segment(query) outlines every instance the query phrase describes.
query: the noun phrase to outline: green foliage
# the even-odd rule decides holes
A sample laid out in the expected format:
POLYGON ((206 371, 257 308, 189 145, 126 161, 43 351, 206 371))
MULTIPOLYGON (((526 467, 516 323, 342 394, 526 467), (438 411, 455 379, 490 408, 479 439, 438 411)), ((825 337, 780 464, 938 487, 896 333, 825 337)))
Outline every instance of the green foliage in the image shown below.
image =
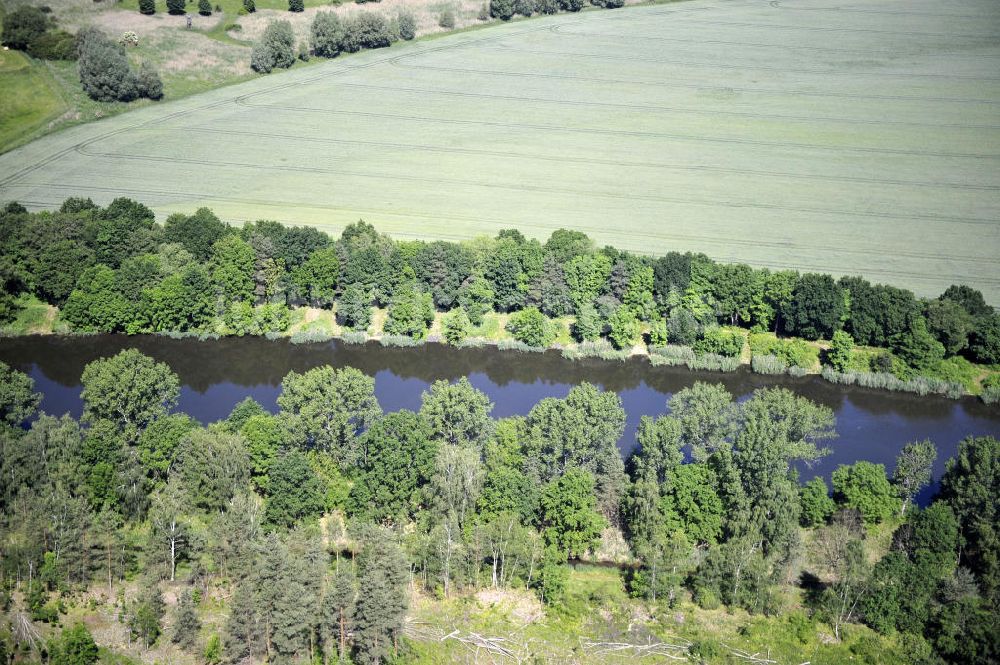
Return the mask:
POLYGON ((596 309, 590 304, 586 304, 580 307, 576 320, 573 326, 573 332, 578 341, 593 341, 599 339, 603 330, 604 325, 597 313, 596 309))
POLYGON ((929 439, 923 441, 907 443, 897 457, 893 478, 899 496, 903 502, 902 507, 904 511, 916 494, 930 483, 933 465, 937 457, 937 449, 929 439))
POLYGON ((339 464, 348 465, 356 463, 362 456, 358 440, 360 435, 380 417, 382 412, 374 393, 374 380, 351 367, 336 370, 329 366, 322 366, 300 374, 291 371, 282 381, 282 392, 277 401, 294 444, 318 449, 330 453, 339 464))
POLYGON ((416 34, 416 20, 411 11, 401 11, 397 17, 397 22, 400 38, 405 41, 409 41, 415 38, 416 34))
POLYGON ((889 342, 894 352, 908 365, 920 371, 927 371, 937 366, 944 357, 945 351, 944 346, 929 333, 924 319, 918 318, 913 321, 909 329, 890 338, 889 342))
POLYGON ((196 605, 191 592, 187 591, 180 595, 175 616, 171 641, 186 651, 193 651, 197 646, 199 633, 201 629, 201 622, 197 614, 196 605))
POLYGON ((609 323, 610 329, 608 336, 615 348, 620 349, 629 349, 638 341, 641 331, 641 325, 633 312, 630 308, 625 306, 618 308, 610 319, 609 323))
POLYGON ((152 422, 161 417, 175 404, 179 394, 179 381, 166 364, 157 362, 133 349, 128 349, 110 358, 93 361, 85 367, 81 379, 82 388, 81 396, 84 403, 83 420, 93 424, 106 421, 127 440, 134 441, 152 422))
POLYGON ((59 638, 49 643, 49 662, 53 665, 94 665, 98 660, 98 648, 91 634, 83 624, 78 622, 63 630, 59 638))
POLYGON ((714 544, 721 534, 724 508, 722 501, 714 489, 718 479, 711 467, 703 464, 684 464, 677 466, 669 472, 667 479, 667 487, 662 500, 662 510, 668 531, 680 530, 692 541, 699 544, 714 544))
POLYGON ((386 661, 393 649, 394 637, 400 633, 407 605, 407 591, 408 569, 402 551, 387 535, 379 530, 373 530, 359 557, 359 586, 353 621, 354 629, 354 655, 358 662, 364 664, 376 664, 386 661))
POLYGON ((30 44, 43 35, 49 29, 49 18, 38 7, 23 5, 7 13, 3 18, 3 44, 13 49, 26 50, 30 44))
POLYGON ((162 631, 162 620, 165 614, 165 606, 162 594, 157 585, 153 584, 144 589, 142 594, 136 603, 131 606, 127 620, 127 625, 133 636, 141 640, 147 649, 156 642, 162 631))
POLYGON ((830 337, 840 327, 845 311, 844 294, 830 275, 810 274, 801 275, 795 287, 790 307, 785 320, 785 331, 811 340, 830 337))
POLYGON ((739 356, 742 352, 744 341, 744 336, 736 331, 726 330, 716 326, 704 328, 703 337, 695 342, 693 347, 697 353, 710 353, 730 357, 739 356))
POLYGON ((210 16, 212 12, 212 6, 210 0, 199 0, 198 7, 198 11, 201 16, 210 16))
POLYGON ((836 501, 841 504, 858 510, 867 524, 879 523, 889 518, 899 510, 900 503, 887 479, 884 465, 861 461, 849 466, 841 465, 833 472, 831 477, 836 501))
POLYGON ((337 13, 327 11, 325 12, 318 12, 315 16, 311 25, 311 41, 314 53, 318 56, 330 58, 335 57, 340 53, 341 43, 343 39, 343 28, 337 13))
POLYGON ((476 277, 463 285, 459 292, 458 299, 462 308, 467 314, 473 325, 477 326, 482 325, 484 315, 492 310, 495 294, 486 279, 476 277))
POLYGON ((380 14, 363 11, 358 11, 347 17, 343 22, 343 37, 339 48, 345 52, 352 53, 364 49, 371 49, 388 47, 392 40, 388 21, 380 14))
POLYGON ((304 0, 288 0, 288 11, 293 12, 300 12, 304 11, 304 0))
POLYGON ((156 9, 155 6, 155 0, 140 0, 139 5, 139 9, 140 13, 147 15, 155 14, 156 9))
POLYGON ((470 445, 481 450, 493 434, 494 424, 490 414, 494 406, 486 394, 473 387, 466 377, 453 384, 443 380, 435 381, 421 396, 420 416, 429 427, 429 437, 445 443, 461 445, 470 445))
POLYGON ((174 214, 169 216, 164 223, 164 237, 167 242, 180 243, 189 252, 200 261, 206 261, 211 257, 213 245, 227 233, 227 226, 210 210, 204 207, 199 209, 192 215, 174 214))
POLYGON ((406 335, 415 339, 421 339, 426 335, 428 326, 433 322, 435 314, 432 296, 414 286, 400 288, 391 300, 387 318, 383 328, 385 332, 394 335, 406 335))
POLYGON ((516 9, 516 4, 514 0, 490 0, 489 4, 490 16, 506 21, 510 20, 514 16, 516 9))
POLYGON ((829 495, 829 490, 823 478, 817 477, 804 484, 800 489, 800 495, 801 509, 800 522, 803 527, 813 528, 825 524, 834 512, 836 508, 836 503, 829 495))
POLYGON ((167 0, 167 4, 168 12, 172 15, 182 15, 186 13, 186 5, 185 0, 167 0))
POLYGON ((365 331, 371 322, 371 296, 361 285, 353 284, 346 288, 338 304, 337 311, 337 319, 339 324, 356 330, 365 331))
POLYGON ((453 345, 458 345, 466 339, 472 331, 472 325, 470 320, 464 309, 457 308, 446 314, 442 321, 443 335, 446 341, 453 345))
POLYGON ((34 381, 25 374, 13 369, 5 363, 0 362, 0 418, 5 424, 17 427, 34 415, 41 400, 41 394, 33 392, 34 381))
POLYGON ((95 101, 119 101, 126 102, 143 97, 158 99, 162 96, 162 84, 157 73, 145 62, 137 73, 132 68, 123 47, 109 39, 97 29, 89 28, 82 31, 78 37, 80 43, 78 64, 80 78, 84 91, 95 101))
POLYGON ((541 512, 540 523, 547 544, 560 552, 564 561, 569 557, 580 557, 596 546, 600 538, 601 532, 607 524, 605 520, 596 510, 593 475, 581 469, 570 469, 561 476, 551 481, 543 488, 540 502, 541 512))
POLYGON ((294 46, 295 42, 294 34, 289 21, 271 21, 267 26, 260 40, 254 44, 251 54, 251 66, 256 72, 269 73, 276 68, 286 68, 291 67, 295 60, 294 46))
POLYGON ((831 365, 838 371, 846 371, 851 367, 853 357, 854 341, 849 334, 843 331, 836 331, 833 335, 831 347, 827 353, 827 359, 831 365))
POLYGON ((383 524, 402 524, 411 519, 421 504, 421 490, 428 482, 433 469, 437 445, 431 440, 429 429, 422 418, 410 411, 403 410, 389 414, 377 422, 365 436, 362 443, 365 452, 360 466, 361 472, 351 490, 349 504, 352 514, 368 521, 383 524))
POLYGON ((533 347, 547 347, 555 337, 555 331, 552 324, 537 308, 529 307, 512 314, 506 326, 507 330, 519 341, 533 347))
POLYGON ((325 489, 322 482, 312 468, 307 457, 299 451, 289 451, 277 457, 272 463, 268 473, 268 496, 264 520, 269 524, 289 527, 299 520, 318 517, 325 509, 325 489))
POLYGON ((1000 496, 1000 441, 993 437, 969 437, 960 442, 957 455, 948 461, 945 473, 941 480, 940 498, 951 506, 959 522, 964 543, 962 560, 977 576, 985 597, 996 603, 1000 598, 1000 532, 997 527, 1000 522, 1000 508, 994 497, 1000 496))

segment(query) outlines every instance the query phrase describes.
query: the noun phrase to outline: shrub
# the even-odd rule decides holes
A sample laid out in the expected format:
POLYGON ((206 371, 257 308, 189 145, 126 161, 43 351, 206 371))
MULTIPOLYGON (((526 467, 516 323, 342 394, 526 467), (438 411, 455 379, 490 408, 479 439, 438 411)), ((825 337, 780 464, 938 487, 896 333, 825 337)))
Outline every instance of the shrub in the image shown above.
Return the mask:
POLYGON ((454 29, 456 22, 454 12, 450 9, 446 9, 439 15, 438 25, 443 28, 448 29, 454 29))
POLYGON ((298 49, 298 59, 306 63, 310 58, 310 54, 308 46, 305 42, 300 42, 298 49))
POLYGON ((391 34, 388 22, 381 15, 370 12, 358 12, 345 20, 343 37, 340 50, 348 52, 356 52, 363 48, 370 49, 388 47, 391 43, 391 34))
POLYGON ((559 5, 562 10, 572 12, 578 12, 583 8, 584 4, 584 0, 559 0, 559 5))
POLYGON ((827 359, 834 368, 839 371, 845 371, 851 364, 853 356, 854 340, 846 331, 836 331, 833 336, 831 347, 827 353, 827 359))
POLYGON ((243 0, 243 9, 248 13, 255 13, 256 9, 255 4, 255 0, 243 0))
POLYGON ((331 58, 339 54, 344 35, 344 30, 339 18, 334 12, 318 12, 311 25, 312 46, 314 52, 317 56, 331 58))
POLYGON ((477 16, 478 20, 483 21, 487 21, 490 17, 490 4, 484 3, 481 7, 479 12, 477 16))
POLYGON ((492 17, 507 21, 513 17, 516 9, 516 0, 490 0, 490 14, 492 17))
POLYGON ((408 41, 414 39, 416 35, 416 21, 413 14, 407 10, 399 13, 397 20, 398 31, 401 39, 408 41))
POLYGON ((39 36, 30 43, 27 48, 28 54, 36 58, 46 60, 76 60, 78 52, 76 36, 61 30, 56 30, 47 32, 39 36))
POLYGON ((622 306, 613 314, 609 321, 610 327, 609 338, 613 345, 618 349, 624 349, 629 348, 635 344, 641 332, 641 325, 632 310, 628 307, 622 306))
POLYGON ((167 0, 166 4, 169 14, 174 15, 182 15, 186 13, 186 4, 185 0, 167 0))
POLYGON ((623 361, 627 359, 630 355, 628 351, 615 350, 609 342, 605 340, 600 340, 596 341, 586 341, 581 343, 575 348, 570 348, 564 349, 562 353, 563 357, 574 360, 582 358, 595 357, 605 360, 614 360, 623 361))
POLYGON ((300 12, 304 11, 304 0, 288 0, 288 10, 291 12, 300 12))
POLYGON ((123 47, 112 42, 102 33, 96 30, 86 30, 81 33, 82 40, 79 55, 79 75, 84 91, 93 99, 99 101, 131 101, 139 96, 136 84, 136 78, 132 71, 123 47))
POLYGON ((663 346, 667 344, 669 340, 669 333, 665 319, 658 319, 652 323, 649 335, 649 344, 656 346, 663 346))
POLYGON ((547 347, 555 337, 553 328, 544 315, 536 307, 529 307, 512 314, 506 328, 518 341, 533 347, 547 347))
POLYGON ((212 13, 212 6, 209 0, 199 0, 198 9, 199 14, 203 16, 210 16, 212 13))
POLYGON ((830 496, 826 483, 821 477, 815 477, 800 488, 800 499, 801 505, 800 524, 805 527, 815 527, 827 522, 837 506, 830 496))
POLYGON ((732 357, 739 356, 742 352, 744 341, 743 335, 734 331, 724 330, 716 325, 705 329, 702 339, 695 342, 693 347, 697 353, 709 353, 732 357))
POLYGON ((579 313, 573 326, 573 334, 578 341, 591 341, 596 340, 600 337, 603 330, 603 325, 596 311, 592 305, 586 304, 581 307, 579 313))
POLYGON ((981 396, 982 401, 987 404, 992 404, 1000 402, 1000 374, 994 374, 983 380, 982 385, 983 390, 981 396))
POLYGON ((670 316, 667 321, 667 325, 668 335, 672 343, 682 345, 692 345, 697 339, 700 332, 700 327, 697 320, 691 312, 683 308, 677 308, 671 312, 670 316))
POLYGON ((448 343, 455 345, 459 345, 468 337, 472 330, 472 325, 468 316, 462 308, 456 308, 447 314, 442 321, 444 337, 448 343))
POLYGON ((141 14, 147 15, 151 15, 155 14, 155 0, 139 0, 139 10, 141 14))
POLYGON ((895 514, 900 509, 900 502, 887 478, 884 465, 861 461, 849 466, 840 466, 833 472, 831 477, 834 490, 834 498, 841 504, 858 510, 867 524, 879 523, 895 514))
POLYGON ((163 87, 162 82, 157 72, 149 63, 143 62, 134 77, 136 90, 139 97, 143 97, 155 100, 160 100, 163 96, 163 87))
POLYGON ((43 11, 36 7, 26 5, 15 9, 4 17, 3 24, 3 43, 13 49, 26 50, 30 43, 45 33, 49 26, 49 20, 43 11))
POLYGON ((257 72, 268 73, 275 68, 289 68, 295 61, 294 36, 290 23, 286 21, 272 21, 266 28, 259 42, 255 43, 251 53, 251 67, 257 72))

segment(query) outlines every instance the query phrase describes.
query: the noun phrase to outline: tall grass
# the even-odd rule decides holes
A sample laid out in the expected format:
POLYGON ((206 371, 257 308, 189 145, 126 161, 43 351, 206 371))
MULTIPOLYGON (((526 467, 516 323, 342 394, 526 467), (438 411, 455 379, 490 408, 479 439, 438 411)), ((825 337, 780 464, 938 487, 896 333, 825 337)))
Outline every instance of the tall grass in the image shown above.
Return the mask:
POLYGON ((919 376, 907 380, 901 379, 892 374, 877 372, 839 372, 829 367, 824 367, 821 374, 824 379, 833 383, 843 385, 856 385, 862 387, 901 392, 911 392, 922 396, 930 394, 943 395, 953 399, 961 397, 965 392, 964 386, 960 383, 947 381, 931 377, 919 376))

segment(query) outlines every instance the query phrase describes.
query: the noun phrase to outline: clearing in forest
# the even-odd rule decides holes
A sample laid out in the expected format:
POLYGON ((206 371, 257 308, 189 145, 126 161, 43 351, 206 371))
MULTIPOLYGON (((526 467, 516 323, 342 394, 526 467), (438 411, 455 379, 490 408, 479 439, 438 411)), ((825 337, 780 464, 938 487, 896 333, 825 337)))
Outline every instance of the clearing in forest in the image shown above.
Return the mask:
POLYGON ((90 196, 102 204, 121 194, 146 202, 161 214, 207 206, 229 221, 264 218, 337 230, 361 217, 397 237, 459 239, 513 227, 541 239, 558 227, 577 228, 603 243, 642 252, 701 251, 720 260, 869 277, 933 296, 952 283, 969 283, 1000 304, 1000 6, 993 0, 878 0, 832 3, 825 0, 699 1, 532 19, 368 52, 150 107, 48 136, 0 157, 0 199, 16 199, 31 207, 53 207, 70 195, 90 196))

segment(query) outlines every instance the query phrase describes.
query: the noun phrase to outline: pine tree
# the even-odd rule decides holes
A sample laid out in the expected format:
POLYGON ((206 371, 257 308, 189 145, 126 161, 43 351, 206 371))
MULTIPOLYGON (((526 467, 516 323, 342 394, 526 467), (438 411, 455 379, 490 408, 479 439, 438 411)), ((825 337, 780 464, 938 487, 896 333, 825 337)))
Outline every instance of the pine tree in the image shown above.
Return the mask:
POLYGON ((260 622, 253 591, 254 584, 249 580, 238 585, 234 593, 223 637, 226 660, 231 663, 240 662, 246 659, 253 661, 255 655, 260 653, 260 622))
POLYGON ((341 562, 337 570, 327 581, 326 590, 323 601, 323 616, 324 640, 329 651, 335 644, 340 661, 347 657, 347 634, 352 628, 351 622, 354 610, 357 582, 350 566, 345 562, 341 562))
POLYGON ((186 591, 180 597, 176 612, 173 633, 171 639, 173 643, 177 644, 186 651, 193 652, 198 642, 198 636, 201 629, 201 622, 198 616, 191 591, 186 591))
POLYGON ((400 547, 383 531, 375 530, 359 556, 360 582, 357 601, 354 614, 355 655, 358 661, 365 665, 381 665, 395 649, 397 638, 407 606, 406 586, 407 565, 400 547))
POLYGON ((139 5, 139 9, 140 13, 147 15, 155 14, 155 0, 140 0, 139 5))

